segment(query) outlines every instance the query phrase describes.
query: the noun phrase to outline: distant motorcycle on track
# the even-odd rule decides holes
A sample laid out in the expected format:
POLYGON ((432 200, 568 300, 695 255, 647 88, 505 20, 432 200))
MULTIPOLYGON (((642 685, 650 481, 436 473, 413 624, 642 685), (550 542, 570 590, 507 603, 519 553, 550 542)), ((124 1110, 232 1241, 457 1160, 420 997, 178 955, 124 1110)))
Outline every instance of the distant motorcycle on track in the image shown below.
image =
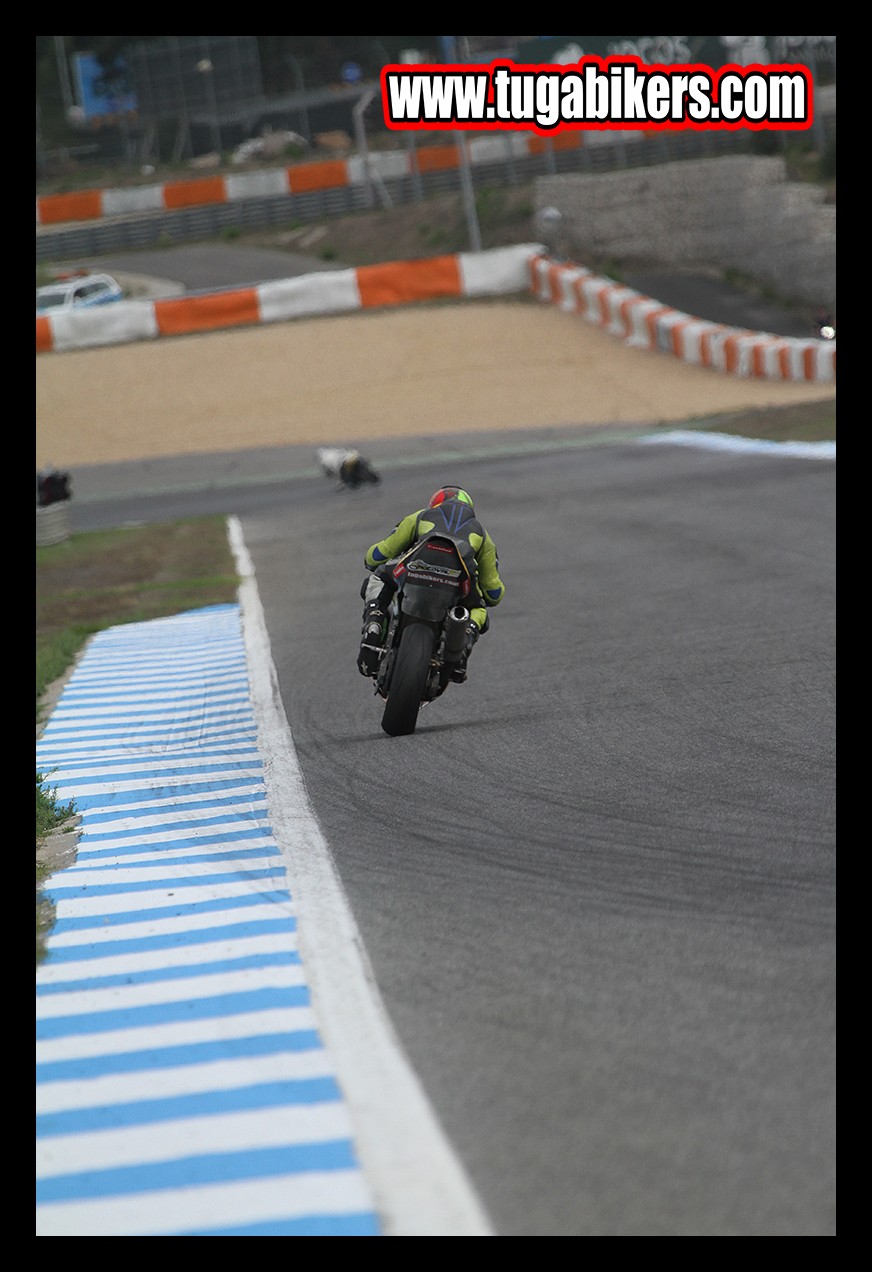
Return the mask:
POLYGON ((379 484, 380 476, 369 460, 365 458, 356 450, 345 450, 337 448, 318 448, 318 461, 325 476, 333 477, 339 481, 339 489, 347 488, 355 489, 363 485, 379 484))

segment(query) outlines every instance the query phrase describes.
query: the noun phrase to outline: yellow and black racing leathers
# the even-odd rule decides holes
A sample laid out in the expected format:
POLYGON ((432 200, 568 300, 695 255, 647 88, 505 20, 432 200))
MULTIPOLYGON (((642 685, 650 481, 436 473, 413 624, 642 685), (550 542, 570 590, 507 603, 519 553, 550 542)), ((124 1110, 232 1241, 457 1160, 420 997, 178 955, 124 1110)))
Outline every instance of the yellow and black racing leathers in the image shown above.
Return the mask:
MULTIPOLYGON (((506 590, 499 574, 499 562, 495 543, 476 516, 471 506, 456 499, 448 499, 434 508, 428 507, 412 513, 400 520, 392 533, 369 548, 365 556, 365 568, 372 571, 399 556, 419 540, 432 533, 446 535, 456 541, 462 550, 467 543, 475 560, 477 592, 469 598, 470 617, 479 632, 486 630, 488 623, 486 607, 498 606, 506 590)), ((366 599, 372 600, 378 589, 373 587, 368 593, 366 599)))

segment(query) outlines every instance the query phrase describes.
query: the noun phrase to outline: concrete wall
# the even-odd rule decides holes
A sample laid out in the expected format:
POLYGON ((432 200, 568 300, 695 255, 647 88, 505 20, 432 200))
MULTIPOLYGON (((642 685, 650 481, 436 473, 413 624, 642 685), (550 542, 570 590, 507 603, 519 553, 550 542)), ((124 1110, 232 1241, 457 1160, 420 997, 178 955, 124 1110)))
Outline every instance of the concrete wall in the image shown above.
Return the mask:
POLYGON ((782 297, 836 310, 836 207, 824 204, 824 190, 815 185, 787 181, 782 157, 724 156, 597 174, 571 174, 538 178, 535 187, 536 210, 555 206, 562 215, 563 242, 553 245, 578 263, 609 257, 625 264, 645 263, 648 267, 733 268, 779 293, 782 297))

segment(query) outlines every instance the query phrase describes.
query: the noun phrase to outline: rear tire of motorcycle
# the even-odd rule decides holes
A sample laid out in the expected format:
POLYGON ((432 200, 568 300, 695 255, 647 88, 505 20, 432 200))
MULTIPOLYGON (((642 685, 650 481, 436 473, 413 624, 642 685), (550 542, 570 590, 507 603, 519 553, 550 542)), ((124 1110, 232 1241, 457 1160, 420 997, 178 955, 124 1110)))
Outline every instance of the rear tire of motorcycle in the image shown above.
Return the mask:
POLYGON ((435 633, 424 624, 415 622, 408 625, 402 634, 391 679, 389 694, 382 718, 382 728, 389 736, 402 736, 414 733, 423 695, 427 682, 435 640, 435 633))

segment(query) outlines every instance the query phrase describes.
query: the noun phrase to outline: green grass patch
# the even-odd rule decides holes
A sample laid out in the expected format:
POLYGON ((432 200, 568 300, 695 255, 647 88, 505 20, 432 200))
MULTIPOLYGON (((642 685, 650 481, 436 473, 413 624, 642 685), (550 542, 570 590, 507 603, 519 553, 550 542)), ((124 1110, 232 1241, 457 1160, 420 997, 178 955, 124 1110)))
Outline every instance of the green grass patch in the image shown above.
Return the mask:
MULTIPOLYGON (((768 408, 759 408, 704 418, 690 422, 682 427, 727 434, 748 439, 781 442, 836 442, 836 405, 835 398, 768 408)), ((664 429, 676 428, 675 424, 663 424, 664 429)))
POLYGON ((36 777, 36 959, 37 966, 44 959, 46 938, 54 921, 54 911, 43 892, 44 885, 51 872, 51 864, 62 859, 62 854, 48 852, 47 845, 51 837, 66 826, 76 814, 73 802, 61 803, 57 797, 56 788, 48 784, 46 776, 37 770, 36 777))
POLYGON ((62 805, 57 798, 56 787, 49 785, 47 776, 37 771, 36 776, 36 836, 38 841, 43 841, 50 832, 59 827, 75 814, 75 810, 72 801, 62 805))

